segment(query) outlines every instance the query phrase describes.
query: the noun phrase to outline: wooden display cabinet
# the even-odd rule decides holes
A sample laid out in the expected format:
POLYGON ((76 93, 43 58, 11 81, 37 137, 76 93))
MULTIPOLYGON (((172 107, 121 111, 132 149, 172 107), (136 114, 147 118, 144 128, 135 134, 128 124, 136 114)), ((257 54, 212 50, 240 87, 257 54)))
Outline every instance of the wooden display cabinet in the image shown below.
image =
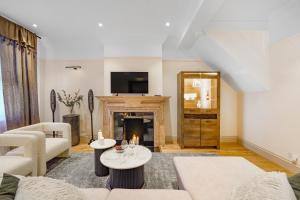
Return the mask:
POLYGON ((212 147, 219 149, 220 145, 220 72, 186 72, 178 72, 178 143, 182 148, 187 147, 201 147, 205 148, 212 147))

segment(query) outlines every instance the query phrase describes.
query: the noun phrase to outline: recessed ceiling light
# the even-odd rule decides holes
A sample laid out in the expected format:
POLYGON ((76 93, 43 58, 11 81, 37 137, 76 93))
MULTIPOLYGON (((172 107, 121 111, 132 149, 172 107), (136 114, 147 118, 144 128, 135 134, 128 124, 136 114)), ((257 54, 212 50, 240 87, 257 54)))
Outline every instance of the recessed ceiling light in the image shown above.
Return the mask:
POLYGON ((171 23, 170 25, 170 22, 166 22, 165 25, 166 27, 170 27, 171 23))
POLYGON ((35 28, 37 28, 39 26, 36 24, 31 25, 35 28))
POLYGON ((102 23, 98 23, 98 25, 100 28, 104 26, 103 25, 102 23))

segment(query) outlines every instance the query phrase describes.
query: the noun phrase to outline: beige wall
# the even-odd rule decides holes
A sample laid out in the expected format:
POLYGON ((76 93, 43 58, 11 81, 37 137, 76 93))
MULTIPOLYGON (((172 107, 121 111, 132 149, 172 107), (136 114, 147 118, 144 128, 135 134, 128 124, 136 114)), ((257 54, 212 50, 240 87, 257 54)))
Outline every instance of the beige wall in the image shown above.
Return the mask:
MULTIPOLYGON (((51 121, 51 112, 49 104, 49 94, 52 88, 58 91, 62 89, 72 92, 79 88, 84 96, 83 106, 76 112, 81 114, 81 126, 82 134, 90 134, 90 119, 87 104, 87 93, 90 88, 94 90, 95 95, 110 95, 110 71, 149 71, 149 95, 161 94, 167 96, 171 96, 169 104, 167 106, 167 136, 177 136, 177 72, 185 70, 197 71, 202 70, 212 70, 203 61, 171 60, 164 61, 160 58, 138 58, 107 58, 103 60, 80 60, 76 61, 46 60, 41 61, 40 68, 40 85, 41 121, 51 121), (80 65, 84 68, 77 70, 64 69, 68 65, 80 65)), ((222 80, 221 97, 221 136, 237 136, 237 92, 230 87, 226 82, 222 80)), ((96 100, 94 116, 94 130, 100 129, 100 123, 97 100, 96 100)), ((56 115, 57 121, 61 121, 62 115, 67 114, 68 110, 60 103, 56 115)))
POLYGON ((162 62, 161 58, 141 57, 130 57, 128 58, 105 58, 104 63, 104 94, 107 95, 111 95, 110 90, 111 81, 110 78, 110 72, 116 72, 120 71, 127 72, 125 71, 132 72, 137 72, 141 71, 144 72, 148 72, 149 86, 149 95, 162 95, 162 62))
MULTIPOLYGON (((163 91, 164 95, 171 97, 169 104, 167 107, 170 115, 167 119, 170 123, 169 129, 170 131, 166 134, 169 136, 177 136, 177 74, 181 71, 208 71, 213 69, 208 66, 201 60, 192 61, 188 60, 167 60, 163 62, 163 91)), ((221 136, 225 136, 233 137, 237 136, 237 92, 229 85, 223 80, 221 82, 221 136)))
POLYGON ((271 70, 270 74, 271 80, 271 89, 265 92, 249 93, 243 95, 241 106, 241 111, 243 116, 243 120, 240 125, 243 131, 241 137, 248 142, 250 142, 282 158, 290 160, 290 153, 298 155, 299 160, 300 150, 299 144, 300 138, 300 91, 299 87, 300 83, 300 58, 299 54, 300 50, 300 35, 298 35, 293 37, 285 39, 274 44, 270 48, 270 56, 271 70))
MULTIPOLYGON (((103 60, 82 60, 78 61, 74 60, 70 61, 64 60, 42 60, 39 65, 40 71, 39 69, 40 75, 39 74, 40 103, 41 107, 40 112, 41 121, 52 121, 52 113, 50 108, 50 104, 49 95, 52 88, 59 92, 63 89, 67 91, 72 93, 79 89, 80 89, 80 94, 85 95, 80 110, 76 106, 75 112, 81 114, 81 134, 83 135, 87 133, 90 134, 90 114, 88 109, 87 98, 88 90, 93 89, 95 95, 104 95, 103 86, 103 76, 104 72, 103 67, 103 60), (82 66, 82 69, 76 70, 70 69, 66 69, 65 66, 69 66, 72 65, 78 65, 82 66)), ((63 104, 58 103, 56 114, 56 121, 62 121, 62 116, 69 112, 63 104)), ((99 103, 95 102, 95 111, 93 116, 95 122, 99 122, 98 104, 99 103)), ((95 123, 94 128, 94 132, 99 129, 99 123, 95 123)))

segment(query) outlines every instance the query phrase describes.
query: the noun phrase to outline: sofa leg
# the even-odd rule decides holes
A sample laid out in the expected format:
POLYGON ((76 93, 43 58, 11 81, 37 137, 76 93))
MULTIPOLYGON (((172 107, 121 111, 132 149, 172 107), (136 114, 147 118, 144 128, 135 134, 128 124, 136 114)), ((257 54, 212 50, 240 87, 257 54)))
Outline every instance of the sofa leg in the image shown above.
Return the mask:
POLYGON ((70 149, 69 149, 65 151, 56 157, 69 157, 70 155, 70 149))

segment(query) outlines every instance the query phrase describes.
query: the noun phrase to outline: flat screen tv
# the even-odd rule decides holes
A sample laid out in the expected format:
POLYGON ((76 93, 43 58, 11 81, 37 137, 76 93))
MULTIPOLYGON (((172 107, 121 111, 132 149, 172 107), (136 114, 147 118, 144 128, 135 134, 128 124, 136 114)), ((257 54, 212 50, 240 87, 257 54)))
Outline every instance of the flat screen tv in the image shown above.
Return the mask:
POLYGON ((147 94, 148 92, 148 72, 111 72, 111 93, 117 93, 115 94, 122 93, 138 93, 147 94))

